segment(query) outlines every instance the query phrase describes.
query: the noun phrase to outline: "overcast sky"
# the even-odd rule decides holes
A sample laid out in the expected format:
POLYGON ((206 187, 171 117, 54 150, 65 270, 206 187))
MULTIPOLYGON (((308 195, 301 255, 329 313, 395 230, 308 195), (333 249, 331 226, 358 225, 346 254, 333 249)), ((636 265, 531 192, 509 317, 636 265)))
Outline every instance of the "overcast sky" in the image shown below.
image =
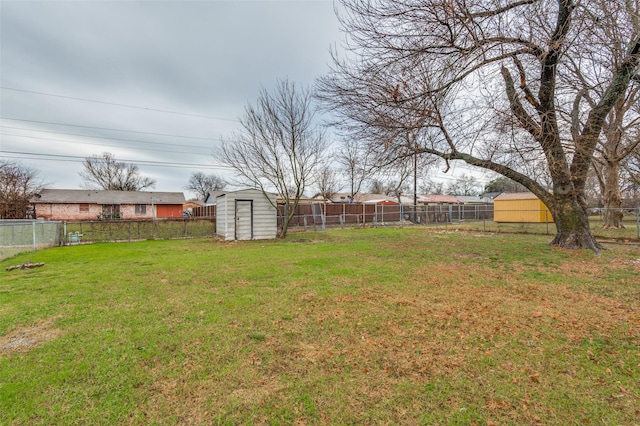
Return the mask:
POLYGON ((301 86, 313 86, 315 78, 327 72, 331 48, 339 48, 342 38, 332 0, 266 1, 0 1, 0 157, 15 160, 38 171, 51 188, 78 189, 84 187, 80 173, 84 157, 110 152, 119 160, 138 165, 141 175, 157 180, 154 191, 184 191, 191 174, 196 171, 230 177, 231 171, 215 164, 210 150, 239 129, 238 121, 247 103, 255 101, 262 86, 269 91, 279 79, 287 79, 301 86))
POLYGON ((280 79, 286 78, 300 85, 312 86, 315 78, 328 70, 330 47, 337 45, 341 36, 332 1, 50 1, 0 1, 0 76, 1 156, 6 159, 15 159, 36 170, 54 188, 81 189, 82 158, 111 151, 119 160, 137 164, 142 175, 157 179, 155 191, 183 191, 193 171, 226 175, 231 171, 215 167, 210 149, 239 128, 238 121, 247 103, 255 101, 262 86, 268 90, 280 79), (174 163, 171 167, 157 163, 174 163))

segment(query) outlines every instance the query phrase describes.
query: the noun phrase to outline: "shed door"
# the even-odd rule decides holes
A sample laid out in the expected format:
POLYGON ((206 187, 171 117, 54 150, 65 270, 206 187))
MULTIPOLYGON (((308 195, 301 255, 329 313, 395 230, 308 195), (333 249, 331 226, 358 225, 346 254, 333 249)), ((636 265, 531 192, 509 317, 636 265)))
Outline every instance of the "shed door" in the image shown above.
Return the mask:
POLYGON ((253 200, 235 200, 235 240, 249 240, 253 239, 253 200))

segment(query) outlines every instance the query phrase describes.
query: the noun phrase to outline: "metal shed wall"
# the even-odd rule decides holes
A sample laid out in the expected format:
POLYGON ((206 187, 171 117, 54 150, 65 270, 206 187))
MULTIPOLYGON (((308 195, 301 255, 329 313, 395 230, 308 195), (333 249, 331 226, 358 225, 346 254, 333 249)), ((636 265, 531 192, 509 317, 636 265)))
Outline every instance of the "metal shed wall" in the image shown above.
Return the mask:
POLYGON ((553 223, 553 218, 551 213, 544 203, 533 194, 521 194, 502 194, 494 200, 494 221, 506 223, 553 223))
POLYGON ((217 197, 216 200, 216 234, 226 240, 226 236, 228 232, 227 217, 227 198, 224 194, 217 197))
MULTIPOLYGON (((274 239, 277 235, 277 219, 276 210, 262 192, 256 189, 247 189, 226 193, 221 195, 216 198, 217 208, 216 217, 216 234, 226 240, 237 240, 236 225, 236 206, 238 202, 251 202, 252 207, 251 212, 251 218, 239 218, 243 220, 249 219, 252 227, 251 239, 274 239)), ((274 204, 276 199, 276 194, 268 194, 274 204)))

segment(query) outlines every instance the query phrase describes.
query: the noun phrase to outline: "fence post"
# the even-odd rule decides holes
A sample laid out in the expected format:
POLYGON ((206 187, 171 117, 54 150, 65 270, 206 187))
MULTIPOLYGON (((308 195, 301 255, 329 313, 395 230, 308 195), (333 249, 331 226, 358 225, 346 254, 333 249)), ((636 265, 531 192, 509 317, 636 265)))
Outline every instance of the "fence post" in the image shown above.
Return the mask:
MULTIPOLYGON (((378 219, 377 214, 378 216, 378 206, 377 202, 374 206, 374 211, 373 224, 374 228, 377 227, 378 219)), ((381 208, 384 209, 384 207, 381 208)))
POLYGON ((637 238, 639 238, 640 240, 640 207, 639 207, 637 208, 636 209, 636 226, 637 238))
POLYGON ((36 220, 32 221, 32 230, 33 244, 34 250, 37 250, 37 246, 36 231, 36 220))
POLYGON ((544 209, 545 213, 546 230, 546 234, 549 235, 549 228, 548 213, 546 209, 545 210, 544 209))
POLYGON ((483 221, 483 232, 486 232, 486 215, 482 215, 483 221))
POLYGON ((363 228, 365 227, 366 219, 366 210, 364 202, 362 205, 363 215, 363 228))

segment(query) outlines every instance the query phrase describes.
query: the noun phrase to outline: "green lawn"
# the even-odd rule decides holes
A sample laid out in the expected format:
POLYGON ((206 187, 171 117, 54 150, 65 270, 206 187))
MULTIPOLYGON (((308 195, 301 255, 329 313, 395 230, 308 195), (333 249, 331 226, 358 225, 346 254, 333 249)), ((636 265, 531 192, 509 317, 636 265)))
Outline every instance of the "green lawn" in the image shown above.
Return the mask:
MULTIPOLYGON (((462 230, 478 232, 512 233, 535 234, 544 234, 552 236, 556 233, 555 223, 499 223, 492 221, 477 221, 469 220, 465 221, 434 225, 437 227, 453 230, 462 230)), ((623 224, 625 228, 615 229, 607 229, 603 228, 604 223, 601 216, 594 216, 590 217, 590 230, 597 239, 614 240, 631 240, 640 242, 640 228, 638 228, 638 219, 634 216, 629 215, 624 217, 623 224)))
POLYGON ((599 257, 588 251, 566 251, 547 246, 550 236, 461 233, 415 228, 350 230, 292 234, 288 240, 224 243, 212 240, 183 240, 110 243, 54 248, 16 256, 0 264, 0 424, 457 424, 640 425, 640 249, 636 246, 611 245, 599 257), (41 268, 5 272, 5 267, 28 261, 47 263, 41 268))

